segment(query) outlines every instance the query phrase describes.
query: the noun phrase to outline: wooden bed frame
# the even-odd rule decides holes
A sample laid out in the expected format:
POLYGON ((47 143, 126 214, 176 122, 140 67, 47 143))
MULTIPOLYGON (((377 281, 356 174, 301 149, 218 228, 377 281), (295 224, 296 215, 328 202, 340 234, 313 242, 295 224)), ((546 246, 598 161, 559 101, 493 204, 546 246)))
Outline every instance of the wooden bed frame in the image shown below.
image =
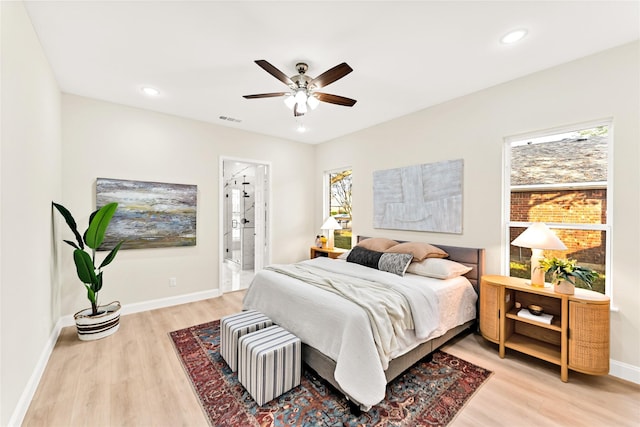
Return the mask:
MULTIPOLYGON (((384 372, 388 383, 426 356, 432 353, 448 341, 466 330, 476 327, 478 316, 478 305, 477 303, 476 319, 471 320, 450 330, 443 335, 421 344, 417 347, 401 356, 390 361, 389 368, 384 372)), ((473 268, 465 275, 472 284, 479 297, 480 279, 484 273, 484 261, 485 249, 441 245, 435 245, 448 253, 450 259, 473 268)), ((303 343, 303 361, 315 372, 348 398, 353 404, 360 404, 341 389, 334 377, 336 362, 316 349, 303 343)), ((358 242, 368 238, 363 236, 358 236, 358 242)))

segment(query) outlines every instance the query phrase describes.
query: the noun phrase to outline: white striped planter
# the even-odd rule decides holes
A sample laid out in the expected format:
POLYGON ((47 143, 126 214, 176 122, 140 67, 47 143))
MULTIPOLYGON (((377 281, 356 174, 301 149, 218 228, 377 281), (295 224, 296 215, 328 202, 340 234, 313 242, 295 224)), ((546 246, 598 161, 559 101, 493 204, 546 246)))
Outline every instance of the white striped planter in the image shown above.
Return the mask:
POLYGON ((98 307, 98 314, 93 317, 91 308, 82 310, 74 315, 79 339, 85 341, 97 340, 111 335, 117 331, 119 327, 121 305, 119 301, 114 301, 107 305, 98 307))

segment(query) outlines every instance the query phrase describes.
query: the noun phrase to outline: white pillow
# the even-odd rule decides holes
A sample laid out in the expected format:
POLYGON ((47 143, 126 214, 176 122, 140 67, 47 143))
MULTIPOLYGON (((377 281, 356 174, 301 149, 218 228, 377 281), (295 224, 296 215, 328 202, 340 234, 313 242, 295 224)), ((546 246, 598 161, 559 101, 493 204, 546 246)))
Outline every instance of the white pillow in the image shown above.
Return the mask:
POLYGON ((456 262, 449 260, 437 258, 427 258, 419 262, 412 262, 405 272, 440 279, 449 279, 463 275, 472 270, 472 268, 456 262))
POLYGON ((344 260, 346 260, 348 256, 351 251, 352 250, 349 250, 341 254, 337 257, 337 259, 344 260))

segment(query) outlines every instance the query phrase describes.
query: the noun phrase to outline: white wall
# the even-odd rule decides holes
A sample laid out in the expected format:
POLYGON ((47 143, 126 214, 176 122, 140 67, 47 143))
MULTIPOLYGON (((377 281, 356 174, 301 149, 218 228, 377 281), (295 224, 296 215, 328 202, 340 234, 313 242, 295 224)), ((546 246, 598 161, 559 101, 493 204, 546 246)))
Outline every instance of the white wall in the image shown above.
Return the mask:
MULTIPOLYGON (((273 211, 271 235, 273 245, 272 262, 293 262, 308 256, 307 248, 315 229, 311 216, 304 214, 314 201, 312 173, 314 162, 314 146, 241 131, 229 128, 81 97, 65 94, 62 98, 63 171, 62 176, 63 192, 61 202, 72 212, 83 229, 95 204, 95 181, 97 177, 198 185, 197 242, 196 247, 163 248, 140 250, 121 250, 114 262, 105 269, 105 285, 99 296, 102 303, 118 300, 124 305, 219 289, 219 248, 219 169, 221 156, 255 160, 271 164, 272 205, 273 211), (177 287, 169 288, 169 277, 177 278, 177 287)), ((71 256, 71 247, 63 249, 61 314, 71 314, 88 306, 82 286, 77 279, 71 256)))
POLYGON ((483 247, 487 249, 487 273, 500 275, 503 238, 503 140, 508 136, 604 118, 612 117, 614 130, 613 179, 613 278, 613 303, 620 310, 611 313, 611 358, 620 363, 612 367, 612 373, 625 364, 640 381, 640 262, 640 86, 640 44, 635 42, 472 94, 317 146, 315 223, 322 221, 321 175, 323 171, 346 165, 353 165, 353 198, 354 234, 419 240, 434 243, 483 247), (456 235, 373 229, 372 172, 378 170, 459 158, 464 159, 463 234, 456 235))
POLYGON ((1 387, 0 425, 8 425, 18 402, 29 387, 37 386, 31 379, 38 364, 43 362, 41 356, 60 313, 57 303, 58 282, 54 254, 59 245, 52 239, 51 200, 61 195, 60 170, 60 94, 57 84, 21 2, 0 2, 2 67, 1 80, 0 198, 0 324, 1 332, 0 369, 1 387))
POLYGON ((322 171, 353 164, 354 176, 354 233, 487 247, 488 273, 500 273, 502 169, 502 143, 505 136, 606 117, 614 117, 614 301, 620 311, 612 313, 612 358, 636 368, 640 365, 640 296, 639 253, 640 157, 638 43, 631 44, 452 101, 319 146, 310 146, 189 120, 70 95, 62 96, 21 2, 0 2, 2 62, 1 85, 0 194, 0 425, 9 424, 20 400, 31 393, 57 319, 88 306, 83 291, 76 278, 68 247, 59 245, 65 225, 56 219, 58 235, 53 236, 51 200, 60 201, 72 210, 82 225, 95 205, 95 178, 102 177, 198 184, 198 243, 196 247, 122 251, 105 273, 106 284, 101 301, 116 299, 128 304, 218 288, 218 200, 220 155, 272 163, 272 262, 291 262, 307 257, 309 244, 323 218, 321 209, 322 171), (372 171, 454 158, 465 159, 464 233, 460 235, 384 231, 372 229, 372 171), (177 277, 178 287, 168 288, 168 277, 177 277))
POLYGON ((196 184, 198 189, 197 247, 121 251, 105 273, 106 285, 100 301, 120 300, 124 305, 218 289, 218 200, 220 155, 271 163, 273 217, 270 224, 273 242, 272 261, 281 263, 297 261, 308 256, 308 243, 316 228, 310 215, 291 215, 292 212, 304 212, 313 205, 312 178, 314 147, 307 145, 70 95, 61 95, 28 17, 21 2, 0 2, 2 62, 1 86, 0 207, 0 401, 0 425, 15 425, 23 417, 53 345, 59 319, 88 306, 84 290, 76 277, 69 247, 60 243, 61 239, 71 237, 60 217, 51 210, 51 201, 59 201, 71 209, 82 228, 95 206, 95 178, 102 177, 196 184), (177 288, 168 288, 168 277, 177 277, 177 288))

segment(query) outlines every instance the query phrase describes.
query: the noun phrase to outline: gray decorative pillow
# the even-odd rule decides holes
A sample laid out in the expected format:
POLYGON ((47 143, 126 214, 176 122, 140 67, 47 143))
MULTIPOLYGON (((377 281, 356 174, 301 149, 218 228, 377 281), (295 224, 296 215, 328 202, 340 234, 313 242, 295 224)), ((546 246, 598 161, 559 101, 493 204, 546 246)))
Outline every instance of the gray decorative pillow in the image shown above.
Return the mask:
POLYGON ((370 250, 357 246, 350 251, 346 261, 355 263, 372 268, 392 273, 401 276, 405 274, 406 270, 413 258, 413 254, 407 254, 385 253, 370 250))
POLYGON ((413 259, 413 254, 391 253, 383 253, 378 263, 378 269, 380 270, 389 272, 403 277, 407 269, 413 259))

